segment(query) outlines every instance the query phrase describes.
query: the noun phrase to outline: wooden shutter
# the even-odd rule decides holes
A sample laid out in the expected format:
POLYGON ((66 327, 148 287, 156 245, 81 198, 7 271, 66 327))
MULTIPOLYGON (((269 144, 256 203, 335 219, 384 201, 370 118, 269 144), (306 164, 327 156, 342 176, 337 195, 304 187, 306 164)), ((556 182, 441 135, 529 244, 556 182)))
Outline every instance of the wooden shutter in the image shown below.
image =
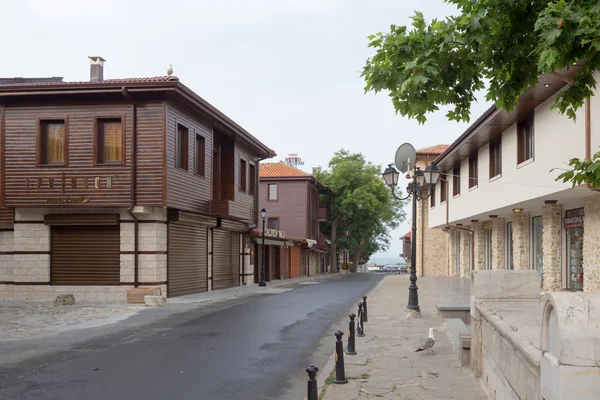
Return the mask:
MULTIPOLYGON (((232 238, 234 233, 220 229, 213 229, 213 272, 212 277, 214 290, 223 289, 240 285, 239 284, 239 260, 236 264, 232 259, 232 238)), ((237 247, 239 250, 239 242, 237 247)))
POLYGON ((51 274, 50 279, 52 285, 120 285, 120 226, 98 226, 94 227, 72 226, 52 226, 51 231, 51 274))
POLYGON ((195 293, 204 292, 208 290, 208 281, 207 272, 208 268, 207 255, 207 227, 200 225, 189 224, 178 222, 170 222, 169 226, 168 239, 169 237, 168 266, 168 296, 171 297, 195 293))

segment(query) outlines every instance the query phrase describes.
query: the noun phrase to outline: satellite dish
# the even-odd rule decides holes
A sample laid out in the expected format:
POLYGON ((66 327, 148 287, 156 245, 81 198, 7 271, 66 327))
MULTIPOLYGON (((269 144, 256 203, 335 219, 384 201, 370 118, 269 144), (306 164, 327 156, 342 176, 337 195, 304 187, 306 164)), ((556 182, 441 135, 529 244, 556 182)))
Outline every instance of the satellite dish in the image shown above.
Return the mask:
POLYGON ((397 150, 395 156, 395 163, 396 167, 400 172, 405 173, 409 171, 410 165, 415 165, 416 156, 416 152, 413 146, 409 143, 403 143, 397 150))

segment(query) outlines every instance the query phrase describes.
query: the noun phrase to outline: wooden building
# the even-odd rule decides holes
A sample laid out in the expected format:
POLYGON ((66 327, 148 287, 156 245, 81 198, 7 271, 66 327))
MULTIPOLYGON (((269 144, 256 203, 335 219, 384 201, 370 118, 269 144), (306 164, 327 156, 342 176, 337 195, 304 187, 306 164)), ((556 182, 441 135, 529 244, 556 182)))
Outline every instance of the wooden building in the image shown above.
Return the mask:
MULTIPOLYGON (((259 210, 264 207, 267 211, 266 234, 267 245, 265 251, 266 256, 267 278, 272 279, 284 279, 315 274, 325 272, 328 260, 326 237, 320 233, 319 223, 326 220, 326 214, 325 207, 319 205, 319 193, 325 190, 324 186, 312 175, 292 166, 282 163, 265 162, 260 164, 260 175, 259 210)), ((257 254, 261 254, 261 240, 260 236, 255 239, 257 246, 257 254)), ((257 256, 255 260, 257 267, 257 278, 262 256, 257 256)), ((262 231, 257 234, 262 235, 262 231)))
POLYGON ((133 287, 158 286, 170 297, 242 285, 250 256, 248 233, 257 224, 259 160, 275 156, 274 152, 229 118, 185 86, 175 76, 103 80, 104 59, 91 56, 91 78, 89 82, 40 81, 0 84, 0 297, 51 299, 59 293, 74 293, 80 299, 115 300, 124 299, 126 290, 133 287))

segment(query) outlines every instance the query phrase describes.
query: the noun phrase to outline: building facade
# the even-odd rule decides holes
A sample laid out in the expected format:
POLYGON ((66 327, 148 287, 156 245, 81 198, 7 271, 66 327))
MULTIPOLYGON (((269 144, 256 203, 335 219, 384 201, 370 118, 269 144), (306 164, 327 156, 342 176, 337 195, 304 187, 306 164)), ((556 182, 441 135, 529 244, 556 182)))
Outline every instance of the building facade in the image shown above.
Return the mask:
MULTIPOLYGON (((263 207, 267 211, 266 228, 266 238, 268 245, 265 249, 268 279, 284 279, 316 274, 326 272, 328 262, 327 239, 320 231, 319 224, 326 219, 326 207, 319 205, 319 194, 325 189, 314 176, 299 169, 281 162, 275 163, 260 163, 259 213, 263 207)), ((257 250, 256 268, 262 260, 261 246, 262 242, 262 230, 255 239, 257 250)))
POLYGON ((274 152, 183 84, 175 76, 103 80, 104 59, 91 56, 91 78, 89 82, 29 82, 0 85, 0 229, 0 296, 13 298, 52 299, 59 293, 74 293, 79 299, 124 300, 127 288, 157 286, 169 297, 236 286, 245 283, 251 261, 248 231, 257 224, 259 160, 274 156, 274 152))
MULTIPOLYGON (((429 196, 429 187, 422 188, 423 200, 417 202, 417 232, 416 255, 416 268, 418 276, 452 276, 453 272, 449 265, 448 248, 449 235, 439 229, 429 229, 428 222, 429 204, 435 201, 435 197, 426 198, 429 196)), ((423 170, 448 148, 448 145, 440 144, 416 150, 416 167, 423 170)), ((410 244, 412 239, 405 235, 401 240, 410 244)))
POLYGON ((471 269, 510 270, 537 270, 543 290, 599 291, 600 287, 600 256, 598 252, 600 223, 600 197, 598 192, 583 185, 573 188, 571 184, 555 181, 558 175, 569 168, 568 163, 571 158, 588 158, 600 148, 600 104, 595 96, 578 112, 575 121, 549 108, 551 104, 579 67, 574 67, 567 71, 543 76, 538 85, 523 95, 514 111, 508 112, 492 107, 446 150, 434 162, 446 176, 444 183, 436 185, 436 201, 429 206, 429 227, 447 230, 452 238, 448 247, 450 262, 462 277, 469 277, 471 269))

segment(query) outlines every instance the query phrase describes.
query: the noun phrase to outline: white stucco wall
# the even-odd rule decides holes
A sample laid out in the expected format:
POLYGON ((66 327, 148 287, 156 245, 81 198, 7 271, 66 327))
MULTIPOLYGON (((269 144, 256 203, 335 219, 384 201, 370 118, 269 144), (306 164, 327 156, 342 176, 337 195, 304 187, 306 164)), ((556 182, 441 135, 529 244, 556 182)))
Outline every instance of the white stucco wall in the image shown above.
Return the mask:
MULTIPOLYGON (((496 214, 500 217, 508 217, 513 207, 528 201, 570 190, 571 185, 556 182, 555 177, 559 175, 560 171, 549 172, 554 168, 567 168, 568 160, 575 157, 581 158, 585 157, 585 139, 584 134, 585 112, 584 108, 578 110, 576 122, 554 110, 548 109, 555 99, 555 95, 535 109, 534 120, 534 157, 532 162, 517 167, 517 131, 516 123, 502 133, 502 173, 501 178, 489 181, 489 144, 480 148, 478 154, 478 187, 468 190, 468 158, 461 163, 461 194, 453 198, 452 177, 448 175, 449 195, 449 223, 467 222, 471 219, 487 219, 488 214, 496 214)), ((600 149, 600 97, 591 98, 591 149, 592 155, 600 149)), ((441 184, 436 187, 437 206, 429 211, 429 227, 440 227, 446 224, 446 205, 439 202, 441 184)), ((596 74, 596 78, 600 80, 600 74, 596 74)), ((568 195, 563 193, 565 200, 568 195)))

